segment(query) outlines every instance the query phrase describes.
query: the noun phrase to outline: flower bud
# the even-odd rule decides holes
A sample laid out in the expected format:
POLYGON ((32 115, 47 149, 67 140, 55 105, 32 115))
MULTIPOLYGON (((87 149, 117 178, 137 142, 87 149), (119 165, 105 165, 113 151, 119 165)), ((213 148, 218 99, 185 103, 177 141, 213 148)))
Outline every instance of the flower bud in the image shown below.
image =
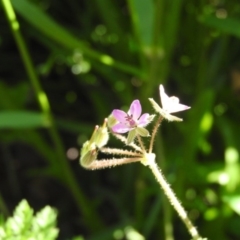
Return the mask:
POLYGON ((84 156, 80 158, 80 163, 83 167, 87 167, 96 160, 98 152, 98 150, 97 149, 93 149, 93 150, 88 151, 84 156))
POLYGON ((82 149, 81 148, 80 164, 84 167, 89 166, 92 162, 96 160, 98 151, 97 150, 97 149, 94 143, 92 143, 89 141, 88 141, 84 143, 82 149))
POLYGON ((101 148, 106 145, 109 139, 109 135, 108 130, 106 124, 107 126, 107 119, 105 119, 103 125, 97 129, 91 139, 91 141, 95 143, 95 145, 99 148, 101 148))

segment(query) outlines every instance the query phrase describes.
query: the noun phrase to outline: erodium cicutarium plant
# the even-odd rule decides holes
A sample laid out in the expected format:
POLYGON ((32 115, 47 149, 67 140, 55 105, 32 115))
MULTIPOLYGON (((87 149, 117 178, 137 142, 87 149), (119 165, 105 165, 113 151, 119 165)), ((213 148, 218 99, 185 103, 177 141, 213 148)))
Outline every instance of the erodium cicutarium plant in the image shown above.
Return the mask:
POLYGON ((165 92, 164 88, 161 84, 159 87, 162 108, 151 97, 149 100, 157 114, 155 115, 151 115, 147 113, 142 114, 142 108, 139 100, 134 100, 131 104, 129 109, 127 112, 117 109, 113 110, 110 116, 104 120, 102 126, 96 126, 90 139, 83 144, 81 151, 80 164, 85 168, 91 170, 104 169, 102 168, 112 167, 135 162, 140 162, 145 166, 150 168, 156 179, 162 188, 170 203, 174 208, 185 225, 194 240, 203 240, 194 226, 188 217, 186 212, 180 203, 155 161, 156 155, 152 152, 153 148, 153 144, 159 127, 164 118, 170 121, 181 121, 183 120, 170 114, 181 111, 188 110, 190 107, 179 103, 179 99, 175 96, 169 97, 165 92), (124 144, 123 149, 105 147, 109 140, 110 135, 114 136, 124 144), (108 159, 97 159, 97 157, 99 152, 111 155, 112 157, 108 159), (146 137, 150 137, 150 143, 147 149, 141 139, 146 137), (146 127, 154 120, 153 128, 150 134, 146 127))

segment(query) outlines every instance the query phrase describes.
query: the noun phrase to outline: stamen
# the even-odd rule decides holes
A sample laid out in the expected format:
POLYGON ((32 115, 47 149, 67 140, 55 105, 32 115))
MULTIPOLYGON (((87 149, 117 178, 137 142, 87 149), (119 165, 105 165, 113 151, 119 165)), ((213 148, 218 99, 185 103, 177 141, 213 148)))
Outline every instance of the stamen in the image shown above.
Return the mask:
POLYGON ((127 120, 130 126, 131 127, 137 126, 136 125, 136 124, 135 120, 134 120, 132 115, 129 116, 128 114, 126 117, 126 122, 127 120))

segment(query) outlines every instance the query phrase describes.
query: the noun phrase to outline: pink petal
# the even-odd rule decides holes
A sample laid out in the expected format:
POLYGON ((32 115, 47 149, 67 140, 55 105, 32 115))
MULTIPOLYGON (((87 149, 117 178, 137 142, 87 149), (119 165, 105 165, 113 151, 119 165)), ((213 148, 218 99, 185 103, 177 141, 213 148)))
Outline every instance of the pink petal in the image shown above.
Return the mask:
POLYGON ((117 124, 112 127, 112 131, 116 133, 125 133, 131 130, 132 128, 129 127, 122 123, 119 123, 117 124))
POLYGON ((128 116, 125 112, 121 110, 116 109, 114 110, 113 110, 112 114, 116 120, 119 120, 117 121, 125 123, 126 121, 126 117, 128 116))
POLYGON ((131 105, 129 110, 128 113, 129 116, 132 116, 133 119, 136 120, 140 117, 142 110, 141 105, 139 100, 134 100, 131 105))
POLYGON ((138 121, 138 126, 142 127, 145 126, 149 123, 149 119, 148 121, 149 117, 149 115, 150 114, 146 113, 142 115, 138 121))

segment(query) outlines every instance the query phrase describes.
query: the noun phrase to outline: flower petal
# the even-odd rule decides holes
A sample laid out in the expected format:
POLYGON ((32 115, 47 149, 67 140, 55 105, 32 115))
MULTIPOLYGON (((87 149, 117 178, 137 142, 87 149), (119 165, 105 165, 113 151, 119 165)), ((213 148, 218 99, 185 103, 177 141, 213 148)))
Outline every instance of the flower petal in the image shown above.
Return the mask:
POLYGON ((121 110, 115 109, 114 111, 113 109, 112 115, 120 122, 125 123, 126 121, 126 117, 128 116, 125 112, 121 110))
POLYGON ((162 106, 163 109, 166 110, 168 106, 169 100, 169 98, 167 94, 165 93, 163 85, 160 85, 159 89, 160 91, 160 95, 162 106))
POLYGON ((160 96, 162 104, 163 110, 169 112, 167 113, 172 113, 180 111, 183 111, 189 109, 190 107, 179 103, 179 99, 176 97, 175 96, 169 97, 168 96, 165 92, 162 84, 159 88, 160 92, 160 96))
POLYGON ((129 127, 122 123, 119 123, 117 124, 112 127, 112 131, 116 133, 121 133, 119 134, 124 133, 125 133, 131 130, 132 128, 129 127))
POLYGON ((150 123, 149 118, 150 115, 147 113, 146 113, 142 115, 138 121, 138 124, 137 125, 141 127, 143 127, 150 123))
POLYGON ((142 108, 139 100, 134 100, 131 105, 129 110, 128 113, 129 116, 133 116, 132 117, 135 121, 140 117, 142 110, 142 108))
POLYGON ((190 107, 182 104, 179 104, 171 106, 170 110, 167 112, 172 113, 182 111, 189 109, 190 109, 190 107))

